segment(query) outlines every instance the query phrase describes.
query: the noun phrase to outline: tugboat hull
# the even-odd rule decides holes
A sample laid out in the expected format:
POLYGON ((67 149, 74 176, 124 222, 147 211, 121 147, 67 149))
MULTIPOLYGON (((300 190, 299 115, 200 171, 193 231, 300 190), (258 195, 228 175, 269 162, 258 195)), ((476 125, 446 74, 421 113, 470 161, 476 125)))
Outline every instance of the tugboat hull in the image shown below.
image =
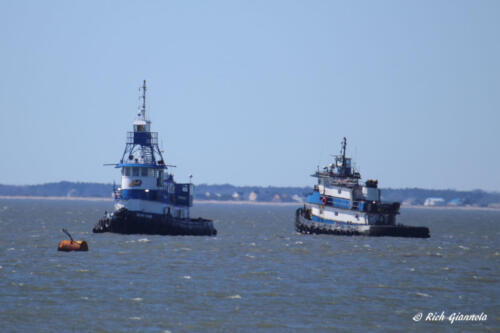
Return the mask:
POLYGON ((354 225, 338 225, 314 221, 306 217, 302 208, 296 210, 296 216, 295 227, 297 232, 308 234, 326 234, 352 236, 386 236, 401 237, 424 238, 430 238, 430 233, 428 227, 420 227, 400 225, 362 225, 358 226, 354 225))
POLYGON ((159 215, 145 214, 133 212, 123 208, 113 213, 111 217, 106 216, 100 219, 93 229, 93 233, 100 233, 107 232, 123 234, 141 234, 164 235, 181 235, 204 236, 215 236, 217 232, 211 220, 201 218, 195 219, 181 219, 166 215, 159 215))

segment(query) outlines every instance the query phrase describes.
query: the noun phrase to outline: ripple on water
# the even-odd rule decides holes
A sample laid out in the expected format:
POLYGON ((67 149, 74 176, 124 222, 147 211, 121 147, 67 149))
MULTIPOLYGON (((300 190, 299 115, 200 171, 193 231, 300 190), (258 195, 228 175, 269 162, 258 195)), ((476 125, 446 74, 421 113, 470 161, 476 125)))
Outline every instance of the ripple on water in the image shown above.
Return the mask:
POLYGON ((496 283, 497 281, 496 279, 492 278, 485 277, 474 275, 473 274, 472 278, 477 281, 489 283, 496 283))
POLYGON ((230 295, 225 298, 232 299, 241 299, 241 296, 237 294, 233 295, 230 295))

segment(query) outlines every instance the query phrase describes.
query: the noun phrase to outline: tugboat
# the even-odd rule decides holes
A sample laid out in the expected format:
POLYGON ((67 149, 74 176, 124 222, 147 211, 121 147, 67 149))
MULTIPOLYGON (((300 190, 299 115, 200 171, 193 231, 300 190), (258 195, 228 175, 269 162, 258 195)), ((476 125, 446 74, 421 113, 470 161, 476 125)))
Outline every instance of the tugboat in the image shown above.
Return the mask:
POLYGON ((211 220, 200 218, 194 219, 190 217, 190 208, 193 203, 193 195, 194 187, 192 183, 175 183, 173 174, 168 172, 168 167, 174 167, 165 163, 158 145, 158 133, 150 131, 151 121, 146 119, 146 80, 142 87, 142 105, 133 124, 133 132, 128 132, 125 150, 119 163, 113 165, 121 170, 121 186, 117 188, 113 187, 114 205, 114 212, 105 214, 92 229, 94 233, 108 232, 126 234, 188 235, 196 235, 215 236, 217 232, 211 220))
POLYGON ((381 201, 381 194, 377 180, 367 180, 364 184, 360 184, 361 174, 351 165, 351 158, 346 158, 346 149, 347 141, 344 136, 340 155, 335 155, 335 162, 325 167, 320 172, 319 168, 312 176, 317 178, 318 182, 314 187, 313 192, 309 194, 303 208, 297 209, 295 227, 297 232, 311 234, 355 235, 430 238, 428 227, 419 227, 396 224, 396 217, 399 213, 400 203, 396 202, 387 203, 381 201))

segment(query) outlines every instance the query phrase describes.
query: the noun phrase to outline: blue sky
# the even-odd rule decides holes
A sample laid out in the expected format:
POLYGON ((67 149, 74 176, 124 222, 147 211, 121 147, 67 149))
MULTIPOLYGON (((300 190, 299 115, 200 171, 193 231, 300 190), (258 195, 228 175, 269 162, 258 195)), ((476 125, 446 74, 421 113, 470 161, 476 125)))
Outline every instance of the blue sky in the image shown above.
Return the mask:
POLYGON ((101 164, 119 161, 138 105, 138 89, 143 79, 148 80, 148 115, 161 140, 168 164, 178 165, 174 172, 178 180, 186 180, 191 172, 195 183, 250 185, 304 186, 314 183, 309 174, 329 161, 329 154, 338 153, 343 136, 348 137, 348 151, 355 159, 364 179, 378 178, 382 187, 409 187, 500 190, 500 19, 500 1, 72 1, 0 1, 0 135, 4 160, 0 164, 0 184, 33 184, 63 180, 104 182, 119 181, 119 171, 101 164))

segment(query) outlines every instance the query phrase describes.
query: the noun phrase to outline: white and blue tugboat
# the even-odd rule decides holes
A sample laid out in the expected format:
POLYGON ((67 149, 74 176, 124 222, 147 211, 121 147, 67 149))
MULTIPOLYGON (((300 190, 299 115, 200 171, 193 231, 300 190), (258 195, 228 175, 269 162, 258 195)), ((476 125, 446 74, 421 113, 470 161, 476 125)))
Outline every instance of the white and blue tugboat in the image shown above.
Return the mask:
POLYGON ((190 217, 190 208, 193 202, 193 194, 194 186, 190 183, 176 183, 168 169, 158 145, 158 133, 150 131, 151 123, 146 117, 146 81, 142 87, 142 105, 133 124, 133 132, 128 132, 126 145, 121 161, 114 166, 121 169, 121 186, 113 189, 114 193, 114 212, 110 214, 106 213, 93 228, 93 233, 109 232, 127 234, 189 235, 216 235, 217 232, 211 220, 200 218, 194 219, 190 217))
POLYGON ((315 172, 312 176, 318 178, 318 182, 314 187, 313 192, 307 196, 307 201, 303 208, 297 209, 295 226, 297 232, 304 233, 346 235, 391 236, 426 238, 430 237, 429 229, 425 227, 404 226, 396 223, 396 217, 399 213, 400 202, 385 203, 381 201, 381 195, 377 180, 367 180, 364 184, 360 184, 361 174, 354 169, 351 163, 351 158, 346 158, 346 138, 343 139, 341 155, 335 155, 335 163, 315 172))

